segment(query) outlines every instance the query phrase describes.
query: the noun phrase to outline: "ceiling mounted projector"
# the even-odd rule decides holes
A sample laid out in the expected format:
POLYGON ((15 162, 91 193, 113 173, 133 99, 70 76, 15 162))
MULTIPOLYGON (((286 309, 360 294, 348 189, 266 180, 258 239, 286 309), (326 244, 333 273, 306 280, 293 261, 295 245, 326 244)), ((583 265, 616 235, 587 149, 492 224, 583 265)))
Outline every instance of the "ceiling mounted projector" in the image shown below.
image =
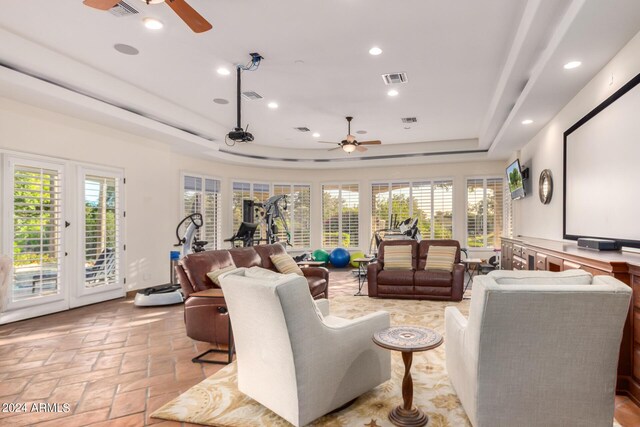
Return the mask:
POLYGON ((237 77, 237 124, 235 128, 225 136, 225 142, 228 146, 232 146, 236 143, 244 143, 253 141, 254 139, 253 135, 248 132, 248 124, 245 130, 243 129, 241 123, 241 75, 242 71, 253 71, 257 70, 263 57, 257 53, 250 53, 251 61, 246 65, 239 65, 236 67, 237 77), (227 142, 232 140, 232 143, 227 142))

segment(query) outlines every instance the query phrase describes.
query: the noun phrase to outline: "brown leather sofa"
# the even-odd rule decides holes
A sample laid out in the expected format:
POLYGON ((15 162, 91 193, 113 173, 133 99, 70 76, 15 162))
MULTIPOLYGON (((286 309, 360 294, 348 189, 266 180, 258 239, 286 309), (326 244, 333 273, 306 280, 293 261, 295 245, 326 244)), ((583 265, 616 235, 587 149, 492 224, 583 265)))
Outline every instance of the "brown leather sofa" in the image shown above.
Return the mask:
MULTIPOLYGON (((191 297, 192 293, 219 287, 212 282, 207 275, 208 272, 235 264, 238 267, 251 267, 256 266, 277 271, 270 258, 271 255, 287 253, 285 249, 280 243, 275 244, 225 250, 216 250, 190 254, 181 259, 175 268, 182 289, 185 296, 185 319, 187 335, 193 339, 226 346, 229 340, 228 333, 228 317, 225 305, 220 298, 198 297, 191 297)), ((315 299, 328 298, 329 274, 327 268, 317 267, 307 267, 302 269, 308 283, 310 292, 315 299)))
POLYGON ((419 243, 413 240, 387 240, 380 244, 377 262, 369 265, 367 273, 368 285, 368 295, 371 297, 409 299, 449 300, 458 301, 462 300, 464 280, 464 266, 460 262, 460 246, 457 240, 424 240, 419 243), (453 246, 457 247, 453 272, 435 270, 431 271, 424 270, 428 251, 430 245, 437 246, 453 246), (412 260, 413 268, 409 270, 384 270, 384 257, 385 247, 392 245, 411 245, 413 256, 412 260))

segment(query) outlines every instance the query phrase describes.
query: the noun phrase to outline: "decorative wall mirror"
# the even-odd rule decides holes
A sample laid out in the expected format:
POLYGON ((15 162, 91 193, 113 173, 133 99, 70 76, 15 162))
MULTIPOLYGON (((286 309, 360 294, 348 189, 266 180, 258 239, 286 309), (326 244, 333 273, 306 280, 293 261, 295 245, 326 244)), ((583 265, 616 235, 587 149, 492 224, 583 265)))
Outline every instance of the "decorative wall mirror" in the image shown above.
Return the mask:
POLYGON ((549 204, 552 198, 553 190, 553 181, 551 171, 548 169, 546 169, 541 172, 539 180, 539 195, 540 201, 544 204, 549 204))

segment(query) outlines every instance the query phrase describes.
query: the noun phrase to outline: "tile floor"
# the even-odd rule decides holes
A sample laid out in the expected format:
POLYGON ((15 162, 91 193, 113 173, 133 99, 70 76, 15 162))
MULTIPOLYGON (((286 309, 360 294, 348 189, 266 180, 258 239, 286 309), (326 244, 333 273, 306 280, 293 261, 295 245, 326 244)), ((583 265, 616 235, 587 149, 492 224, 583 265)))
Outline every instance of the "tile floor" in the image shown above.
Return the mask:
MULTIPOLYGON (((193 364, 191 358, 210 347, 206 344, 186 338, 182 306, 136 308, 130 299, 122 299, 98 304, 8 325, 0 326, 0 401, 8 410, 7 404, 28 403, 28 409, 32 409, 32 403, 69 403, 69 408, 59 407, 57 412, 46 411, 25 413, 0 411, 0 426, 20 426, 27 425, 72 427, 85 425, 100 426, 186 426, 190 424, 151 419, 149 415, 157 408, 217 371, 223 365, 193 364)), ((640 409, 625 397, 617 397, 616 402, 616 417, 624 427, 640 425, 640 409)), ((352 294, 357 291, 357 281, 349 272, 333 271, 332 277, 331 295, 352 294)))

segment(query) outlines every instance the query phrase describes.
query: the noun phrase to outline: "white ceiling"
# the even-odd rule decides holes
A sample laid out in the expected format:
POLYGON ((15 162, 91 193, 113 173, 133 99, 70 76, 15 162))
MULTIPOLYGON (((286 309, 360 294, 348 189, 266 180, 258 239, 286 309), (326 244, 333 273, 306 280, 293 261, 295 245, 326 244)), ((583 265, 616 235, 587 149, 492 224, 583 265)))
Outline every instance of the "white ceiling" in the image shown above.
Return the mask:
MULTIPOLYGON (((520 133, 538 131, 640 28, 640 3, 636 0, 557 0, 498 0, 445 2, 432 0, 406 0, 399 2, 376 0, 343 0, 258 2, 246 0, 189 0, 190 4, 213 24, 213 30, 199 35, 191 32, 165 4, 147 6, 140 0, 128 0, 141 14, 120 18, 84 6, 81 0, 3 0, 0 27, 4 29, 0 60, 12 66, 206 136, 221 142, 226 132, 235 126, 235 76, 220 77, 215 69, 249 61, 249 52, 257 51, 266 57, 258 71, 243 73, 243 89, 261 93, 263 101, 243 101, 243 125, 248 124, 256 139, 252 144, 224 150, 251 154, 253 144, 259 153, 269 152, 280 158, 345 157, 340 151, 326 154, 328 146, 315 143, 313 136, 292 129, 304 125, 321 134, 321 140, 342 140, 346 134, 345 115, 355 115, 353 130, 367 130, 362 139, 383 139, 385 154, 416 148, 421 152, 435 145, 445 151, 442 141, 455 140, 450 147, 460 147, 460 140, 472 140, 475 149, 490 149, 502 158, 531 136, 520 133), (380 74, 407 71, 410 83, 396 87, 401 95, 390 99, 380 74), (542 113, 533 125, 522 131, 514 107, 525 113, 529 96, 542 113), (570 82, 557 67, 576 54, 585 64, 570 82), (140 21, 147 16, 159 18, 166 26, 158 32, 148 31, 140 21), (137 56, 122 55, 112 48, 115 43, 131 44, 141 51, 137 56), (416 116, 419 122, 406 131, 400 117, 416 116), (371 46, 383 48, 383 54, 376 57, 367 54, 371 46), (213 98, 228 98, 228 105, 213 104, 213 98), (502 150, 491 146, 504 139, 509 141, 502 150), (280 107, 276 111, 267 108, 268 101, 276 101, 280 107), (548 89, 561 83, 560 93, 548 89)), ((195 148, 209 154, 217 144, 209 142, 195 148)), ((378 149, 373 148, 364 156, 375 156, 378 149)))

